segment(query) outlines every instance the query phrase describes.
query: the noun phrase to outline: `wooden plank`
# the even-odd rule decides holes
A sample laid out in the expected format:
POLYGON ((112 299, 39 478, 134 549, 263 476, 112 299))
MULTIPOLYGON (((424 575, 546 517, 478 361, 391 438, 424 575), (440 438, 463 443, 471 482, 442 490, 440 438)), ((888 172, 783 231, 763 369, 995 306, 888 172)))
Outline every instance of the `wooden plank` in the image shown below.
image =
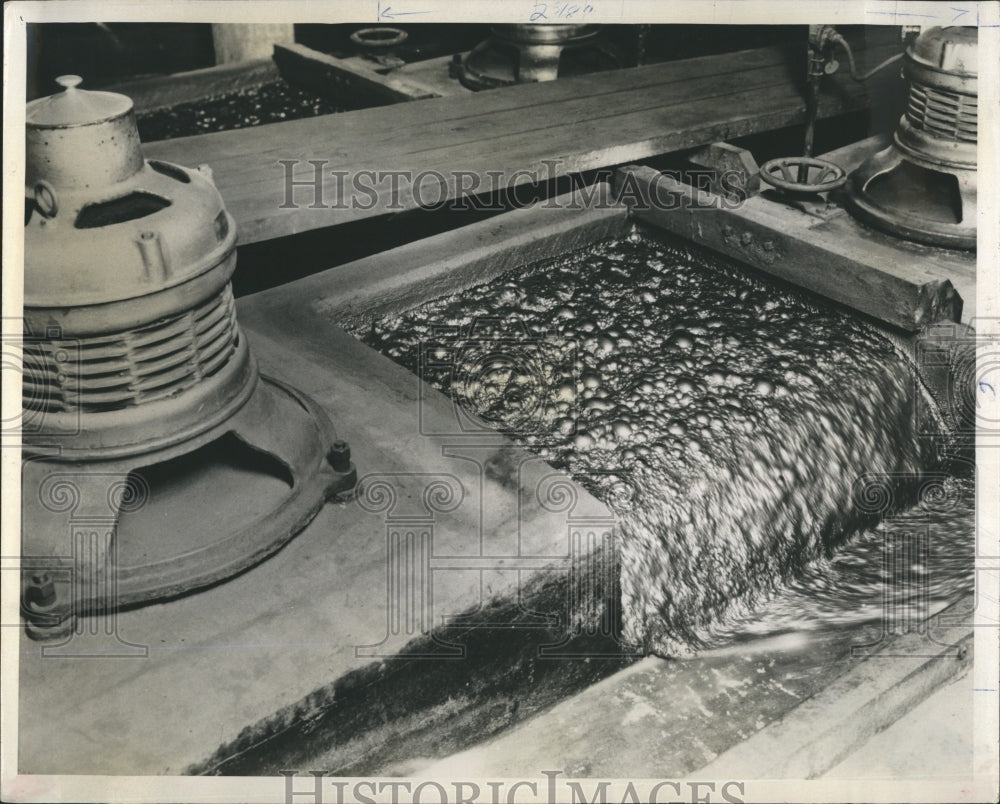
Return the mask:
MULTIPOLYGON (((550 124, 565 121, 565 103, 580 98, 604 101, 605 111, 613 115, 627 109, 620 93, 632 90, 646 95, 642 108, 653 107, 661 96, 666 102, 695 100, 697 96, 681 94, 690 80, 772 69, 788 70, 781 50, 770 48, 732 54, 732 64, 713 56, 672 63, 670 71, 659 65, 608 72, 592 77, 581 77, 470 94, 459 99, 432 99, 405 108, 406 127, 400 127, 401 110, 381 106, 338 115, 336 125, 343 136, 353 138, 365 135, 367 147, 390 152, 407 151, 441 139, 440 129, 452 131, 447 143, 470 141, 470 137, 501 133, 492 129, 500 123, 515 131, 531 132, 538 124, 537 114, 546 109, 544 120, 550 124)), ((283 122, 280 129, 264 126, 195 136, 146 145, 167 153, 181 153, 192 148, 215 163, 286 150, 288 144, 324 142, 329 139, 328 129, 334 121, 322 117, 283 122)), ((357 159, 357 152, 343 148, 329 150, 328 158, 357 159)))
POLYGON ((963 301, 950 281, 884 239, 859 240, 819 226, 808 226, 815 218, 790 208, 782 209, 761 196, 753 197, 737 208, 724 208, 719 198, 681 183, 650 168, 631 167, 619 172, 617 180, 633 188, 639 196, 630 202, 634 218, 730 256, 764 272, 821 295, 906 332, 916 332, 940 320, 960 321, 963 301))
MULTIPOLYGON (((720 75, 754 69, 786 65, 787 59, 781 50, 776 48, 762 48, 729 54, 729 58, 724 60, 717 56, 701 57, 671 63, 669 71, 662 65, 653 65, 565 79, 555 82, 522 85, 498 91, 470 93, 463 103, 456 104, 453 100, 439 99, 408 108, 406 112, 408 120, 415 124, 427 124, 436 121, 460 123, 475 115, 526 109, 536 106, 559 103, 570 97, 612 95, 622 89, 667 87, 703 76, 720 75)), ((396 131, 386 125, 398 121, 398 110, 375 108, 353 112, 350 118, 367 127, 374 133, 396 131)), ((206 151, 221 157, 239 152, 238 148, 228 142, 229 138, 218 135, 198 135, 206 151)), ((283 136, 294 138, 314 129, 318 130, 323 127, 314 120, 303 119, 284 123, 283 136)), ((272 139, 274 134, 258 127, 244 130, 240 142, 256 148, 272 139)))
MULTIPOLYGON (((293 181, 308 181, 315 177, 315 167, 308 159, 322 159, 325 173, 340 170, 351 176, 364 169, 408 171, 411 175, 440 174, 449 179, 446 198, 455 198, 459 188, 451 175, 456 168, 484 175, 487 170, 501 170, 513 185, 531 182, 533 173, 544 178, 630 161, 637 152, 645 156, 687 146, 718 133, 722 139, 754 132, 758 121, 783 120, 760 112, 774 96, 776 70, 749 72, 749 77, 714 77, 685 83, 670 100, 661 100, 644 88, 617 93, 615 110, 608 110, 605 98, 569 98, 538 120, 528 112, 484 115, 464 119, 445 136, 429 127, 421 131, 407 131, 408 118, 395 108, 397 119, 392 130, 368 142, 364 162, 359 164, 349 128, 340 144, 324 151, 310 150, 307 157, 296 161, 291 174, 293 181), (743 86, 744 113, 725 108, 737 86, 743 86), (721 81, 732 83, 730 90, 712 94, 721 81), (622 143, 622 132, 633 133, 622 143)), ((278 207, 286 201, 282 169, 276 162, 302 152, 276 141, 256 158, 269 159, 270 171, 248 172, 243 165, 229 165, 240 170, 238 185, 225 198, 234 203, 257 202, 267 193, 278 207)), ((398 196, 382 193, 372 209, 354 207, 355 201, 368 205, 369 199, 347 183, 347 198, 327 197, 326 204, 334 205, 343 200, 348 208, 336 210, 344 220, 416 206, 410 182, 402 182, 398 196)), ((317 214, 306 206, 313 202, 310 191, 300 194, 307 199, 300 212, 307 217, 317 214)), ((337 189, 332 181, 326 183, 331 194, 337 189)))
MULTIPOLYGON (((672 98, 678 88, 693 79, 707 76, 740 75, 759 68, 777 67, 781 69, 784 84, 796 90, 801 83, 796 60, 800 54, 777 47, 766 47, 719 55, 706 56, 549 82, 512 87, 499 91, 471 93, 464 104, 446 100, 429 101, 406 109, 406 119, 419 135, 423 126, 436 123, 453 124, 467 131, 473 123, 489 124, 489 119, 474 120, 476 115, 512 111, 528 112, 532 107, 548 107, 575 97, 606 98, 612 112, 621 105, 616 93, 624 90, 647 89, 652 95, 664 91, 667 99, 672 98), (612 100, 620 105, 611 107, 612 100)), ((226 133, 196 136, 199 151, 214 158, 254 153, 274 139, 276 133, 263 127, 242 129, 238 137, 228 138, 226 133)), ((383 135, 399 131, 397 109, 375 108, 353 113, 346 118, 338 118, 338 124, 350 130, 361 128, 370 138, 370 144, 382 141, 383 135)), ((283 123, 282 136, 291 141, 309 142, 308 135, 321 135, 331 121, 299 120, 283 123)), ((841 74, 832 76, 823 91, 833 97, 842 96, 845 88, 857 89, 858 85, 841 74)), ((898 44, 885 42, 866 52, 859 49, 857 58, 871 61, 898 51, 898 44)))
MULTIPOLYGON (((312 179, 314 167, 305 160, 319 160, 325 173, 338 169, 351 178, 366 170, 405 170, 413 176, 432 171, 443 174, 443 199, 453 198, 463 192, 451 171, 467 171, 487 187, 490 170, 504 177, 504 185, 526 184, 536 177, 518 171, 542 170, 539 179, 628 162, 659 154, 804 122, 805 106, 794 71, 780 48, 768 48, 648 66, 392 107, 361 110, 328 118, 317 118, 150 144, 145 148, 151 157, 184 163, 212 164, 219 187, 239 226, 241 243, 253 242, 416 207, 418 199, 407 182, 398 193, 380 192, 374 204, 366 192, 349 186, 340 208, 309 209, 311 189, 299 190, 300 208, 286 204, 285 169, 277 160, 298 160, 291 176, 298 181, 312 179)), ((819 107, 822 118, 865 107, 867 88, 837 74, 819 107)), ((324 204, 334 203, 337 185, 326 177, 324 204)), ((435 201, 430 182, 421 189, 435 201)), ((887 46, 869 57, 892 52, 887 46)))
POLYGON ((844 210, 844 213, 815 224, 809 231, 818 235, 828 242, 852 242, 857 251, 867 255, 868 262, 876 266, 885 266, 889 271, 896 267, 902 270, 912 272, 915 277, 925 276, 942 281, 948 280, 962 299, 961 321, 969 321, 976 317, 976 287, 977 273, 975 252, 971 252, 926 245, 910 241, 877 231, 863 224, 844 210))
POLYGON ((277 80, 281 77, 271 58, 266 58, 222 65, 164 76, 159 76, 122 82, 102 89, 127 95, 132 99, 137 113, 145 113, 186 103, 195 103, 239 90, 254 88, 277 80))
MULTIPOLYGON (((400 155, 422 155, 464 148, 491 148, 497 143, 546 138, 552 142, 564 131, 567 137, 587 137, 594 133, 602 134, 609 120, 626 126, 635 115, 647 120, 652 114, 672 132, 688 130, 713 107, 712 120, 740 119, 742 108, 760 114, 760 104, 768 101, 784 87, 784 66, 767 64, 737 73, 719 73, 679 82, 672 80, 665 85, 651 81, 657 76, 647 76, 613 92, 587 92, 577 95, 566 93, 557 101, 543 104, 529 103, 499 111, 470 108, 440 129, 430 125, 414 129, 408 125, 414 121, 409 108, 389 110, 392 124, 369 139, 366 157, 384 159, 400 155), (741 104, 732 103, 735 95, 740 95, 741 104)), ((329 152, 330 167, 343 167, 356 163, 357 156, 345 143, 329 152)), ((282 142, 274 142, 266 153, 278 153, 285 148, 282 142)), ((522 87, 513 87, 494 93, 519 92, 522 87)))
POLYGON ((396 77, 381 75, 372 70, 361 69, 347 60, 339 59, 297 43, 285 45, 275 44, 273 58, 283 78, 291 84, 310 90, 324 97, 349 105, 378 106, 438 96, 396 77))

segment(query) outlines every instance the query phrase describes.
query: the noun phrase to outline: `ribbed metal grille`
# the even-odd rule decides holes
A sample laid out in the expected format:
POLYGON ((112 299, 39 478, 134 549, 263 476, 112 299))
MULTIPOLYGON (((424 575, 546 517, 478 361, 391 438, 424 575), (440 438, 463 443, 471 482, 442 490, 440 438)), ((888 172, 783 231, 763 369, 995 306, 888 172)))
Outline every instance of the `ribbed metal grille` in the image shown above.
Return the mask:
POLYGON ((30 410, 100 412, 135 406, 176 395, 219 371, 234 354, 239 338, 232 289, 228 285, 219 295, 186 312, 137 329, 89 338, 37 339, 25 338, 23 353, 23 407, 30 410))
POLYGON ((932 133, 946 140, 977 143, 977 97, 948 92, 917 83, 911 82, 907 113, 909 120, 915 127, 932 133))

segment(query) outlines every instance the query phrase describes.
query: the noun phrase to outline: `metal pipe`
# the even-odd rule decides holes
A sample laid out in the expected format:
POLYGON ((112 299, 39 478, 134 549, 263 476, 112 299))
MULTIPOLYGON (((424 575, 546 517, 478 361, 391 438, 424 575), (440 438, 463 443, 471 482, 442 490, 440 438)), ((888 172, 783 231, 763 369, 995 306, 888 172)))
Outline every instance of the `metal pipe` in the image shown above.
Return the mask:
POLYGON ((853 52, 849 44, 839 32, 834 31, 828 35, 828 40, 833 43, 838 44, 844 49, 847 55, 850 75, 852 79, 858 82, 863 82, 869 79, 878 72, 903 58, 906 52, 901 52, 884 60, 869 71, 863 74, 858 74, 853 52))
MULTIPOLYGON (((807 121, 804 140, 803 155, 809 157, 813 155, 815 128, 816 121, 818 114, 819 84, 821 76, 812 74, 808 78, 807 105, 807 121)), ((809 164, 803 161, 798 167, 797 181, 801 184, 807 184, 809 179, 809 164)))

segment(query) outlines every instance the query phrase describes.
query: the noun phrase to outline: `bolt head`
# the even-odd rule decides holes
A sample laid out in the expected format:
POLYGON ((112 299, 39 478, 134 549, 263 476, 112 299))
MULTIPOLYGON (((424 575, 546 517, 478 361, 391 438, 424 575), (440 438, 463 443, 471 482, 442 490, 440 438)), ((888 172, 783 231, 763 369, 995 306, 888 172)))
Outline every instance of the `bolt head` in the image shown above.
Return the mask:
POLYGON ((38 607, 48 607, 54 604, 57 598, 55 585, 51 577, 48 573, 43 572, 33 574, 29 580, 29 584, 25 592, 25 599, 28 604, 38 607))
POLYGON ((349 445, 344 440, 338 440, 333 442, 327 455, 327 459, 333 469, 337 472, 347 472, 350 468, 350 459, 351 457, 349 445))

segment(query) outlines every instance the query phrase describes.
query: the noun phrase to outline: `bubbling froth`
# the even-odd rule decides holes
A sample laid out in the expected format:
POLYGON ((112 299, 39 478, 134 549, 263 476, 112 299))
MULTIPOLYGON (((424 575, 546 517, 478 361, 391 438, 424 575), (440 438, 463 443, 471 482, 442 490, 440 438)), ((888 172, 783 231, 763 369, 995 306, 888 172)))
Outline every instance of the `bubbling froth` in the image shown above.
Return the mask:
POLYGON ((933 450, 915 434, 920 385, 912 368, 888 341, 855 319, 702 254, 634 234, 534 265, 395 317, 374 322, 360 334, 367 343, 406 366, 527 448, 570 472, 616 513, 620 543, 623 638, 661 655, 684 655, 728 633, 728 623, 745 620, 758 606, 892 509, 858 506, 856 484, 865 475, 886 477, 896 500, 911 503, 921 478, 934 462, 933 450))

